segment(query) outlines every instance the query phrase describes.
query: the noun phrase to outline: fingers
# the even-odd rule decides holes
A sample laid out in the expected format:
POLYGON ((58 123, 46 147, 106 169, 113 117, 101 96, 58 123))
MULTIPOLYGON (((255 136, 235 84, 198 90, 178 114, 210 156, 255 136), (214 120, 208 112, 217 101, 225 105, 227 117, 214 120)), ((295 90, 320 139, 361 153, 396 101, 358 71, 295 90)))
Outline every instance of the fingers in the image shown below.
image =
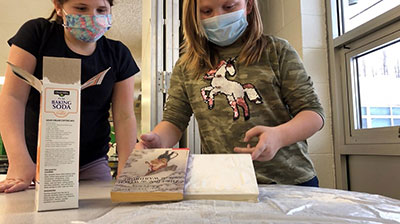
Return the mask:
POLYGON ((254 160, 258 159, 261 154, 264 150, 264 148, 260 148, 260 146, 258 143, 256 147, 250 147, 250 146, 248 143, 246 148, 240 147, 236 147, 234 148, 234 152, 241 153, 247 153, 251 154, 252 158, 252 160, 254 160))
POLYGON ((270 149, 262 139, 261 137, 258 143, 255 147, 250 147, 249 143, 246 148, 240 147, 236 147, 234 148, 234 152, 241 153, 250 153, 252 157, 252 160, 263 161, 270 161, 275 155, 275 154, 274 150, 270 149))
POLYGON ((275 154, 270 152, 272 150, 265 149, 267 150, 257 150, 256 147, 249 148, 245 148, 235 147, 234 150, 237 153, 247 153, 251 154, 252 158, 252 160, 261 161, 269 161, 273 158, 275 154))
POLYGON ((272 157, 270 155, 266 155, 262 154, 257 158, 254 160, 258 161, 262 161, 261 162, 265 161, 269 161, 274 157, 270 158, 272 157))
POLYGON ((246 148, 240 147, 236 147, 234 148, 234 152, 241 153, 252 153, 254 150, 254 148, 250 147, 250 143, 249 145, 248 143, 246 148))
POLYGON ((4 190, 9 188, 10 187, 12 186, 8 184, 6 180, 2 181, 0 183, 0 192, 4 192, 4 190))
POLYGON ((25 190, 26 189, 29 187, 29 184, 23 183, 24 182, 16 184, 9 188, 4 191, 6 193, 11 193, 25 190))
POLYGON ((29 187, 29 183, 27 183, 20 179, 9 178, 1 182, 0 183, 0 192, 9 193, 15 192, 22 191, 28 188, 29 187))
POLYGON ((149 133, 140 135, 140 141, 135 145, 135 149, 144 149, 153 148, 157 148, 161 147, 160 138, 158 135, 152 132, 149 133))
POLYGON ((139 147, 148 148, 160 148, 161 146, 161 140, 159 135, 153 132, 150 132, 146 134, 142 134, 140 137, 141 141, 138 143, 142 145, 139 145, 139 147))
POLYGON ((135 149, 144 149, 151 148, 152 142, 153 142, 155 138, 154 134, 150 132, 151 133, 143 134, 140 137, 140 141, 135 145, 135 149))
POLYGON ((146 134, 142 134, 140 137, 141 140, 145 142, 150 142, 155 140, 156 136, 154 133, 150 132, 146 134))
MULTIPOLYGON (((259 141, 256 147, 250 147, 250 143, 249 145, 248 143, 246 148, 242 147, 236 147, 234 148, 234 152, 241 153, 249 153, 253 154, 256 150, 257 151, 254 156, 252 154, 252 158, 254 159, 253 157, 259 155, 257 154, 262 153, 263 148, 262 147, 260 144, 261 141, 259 141), (260 151, 262 152, 259 152, 260 151)), ((262 130, 263 131, 261 126, 257 126, 248 130, 245 134, 245 136, 243 140, 244 142, 248 142, 254 137, 258 137, 262 134, 262 130)))
POLYGON ((260 126, 256 126, 252 128, 247 131, 244 138, 244 142, 248 142, 249 141, 254 137, 261 135, 263 131, 263 128, 260 126))
POLYGON ((267 150, 265 146, 263 145, 261 139, 257 144, 252 153, 252 159, 255 160, 259 158, 262 153, 266 150, 267 150))
POLYGON ((135 144, 135 149, 145 149, 146 148, 143 143, 142 141, 139 142, 135 144))

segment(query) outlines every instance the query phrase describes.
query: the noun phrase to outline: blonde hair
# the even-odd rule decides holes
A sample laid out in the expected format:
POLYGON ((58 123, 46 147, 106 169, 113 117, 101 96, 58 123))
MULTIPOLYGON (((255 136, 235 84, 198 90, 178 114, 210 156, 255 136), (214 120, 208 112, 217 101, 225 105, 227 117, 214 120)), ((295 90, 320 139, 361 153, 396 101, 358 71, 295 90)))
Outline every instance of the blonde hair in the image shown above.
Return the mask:
MULTIPOLYGON (((181 46, 182 54, 178 64, 184 66, 188 69, 197 73, 203 72, 203 70, 211 69, 218 64, 218 52, 208 43, 205 32, 201 24, 200 13, 198 5, 198 0, 184 0, 183 3, 183 43, 181 46)), ((263 28, 261 17, 258 8, 257 0, 246 0, 247 6, 249 6, 249 1, 252 1, 251 7, 251 11, 247 16, 248 26, 246 32, 242 35, 246 35, 245 42, 243 47, 239 55, 239 63, 246 65, 249 65, 259 61, 262 55, 263 50, 266 45, 266 41, 262 38, 263 28)))

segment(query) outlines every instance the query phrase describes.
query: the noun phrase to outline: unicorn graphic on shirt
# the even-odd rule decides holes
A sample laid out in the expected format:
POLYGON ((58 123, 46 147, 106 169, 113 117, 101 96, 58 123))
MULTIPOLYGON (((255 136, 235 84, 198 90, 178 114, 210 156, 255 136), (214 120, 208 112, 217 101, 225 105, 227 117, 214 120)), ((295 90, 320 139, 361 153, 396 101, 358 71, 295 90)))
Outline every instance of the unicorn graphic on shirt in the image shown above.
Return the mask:
POLYGON ((262 99, 253 84, 250 83, 242 84, 236 81, 227 80, 226 76, 229 75, 232 77, 236 75, 236 70, 234 64, 236 59, 229 59, 227 60, 222 60, 219 64, 216 69, 211 70, 205 74, 203 78, 207 80, 211 80, 211 85, 201 88, 201 94, 204 102, 208 104, 208 108, 211 110, 214 106, 214 99, 216 95, 220 94, 224 94, 229 104, 233 111, 233 119, 236 120, 239 118, 238 106, 242 107, 244 115, 245 120, 248 120, 250 117, 248 104, 244 98, 246 95, 250 101, 256 104, 262 104, 262 99))

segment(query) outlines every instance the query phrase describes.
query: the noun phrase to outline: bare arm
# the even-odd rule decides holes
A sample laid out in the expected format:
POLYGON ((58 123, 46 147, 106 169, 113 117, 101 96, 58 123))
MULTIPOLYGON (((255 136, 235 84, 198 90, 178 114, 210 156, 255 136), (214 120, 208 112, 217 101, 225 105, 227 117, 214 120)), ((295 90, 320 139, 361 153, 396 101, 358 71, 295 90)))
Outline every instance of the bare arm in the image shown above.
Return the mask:
POLYGON ((117 147, 119 161, 118 164, 118 175, 124 166, 127 160, 135 145, 137 132, 136 127, 136 120, 134 112, 134 76, 122 81, 115 84, 112 99, 112 108, 113 120, 115 131, 117 147))
MULTIPOLYGON (((35 165, 29 155, 25 141, 24 126, 25 108, 29 93, 31 87, 12 73, 10 66, 7 66, 5 77, 5 82, 0 94, 0 131, 6 149, 9 162, 9 167, 6 180, 0 183, 0 192, 11 192, 23 190, 28 187, 35 175, 35 165)), ((22 68, 32 74, 36 66, 36 58, 26 51, 14 45, 11 45, 8 61, 22 68)))
POLYGON ((323 121, 320 115, 312 111, 302 111, 296 115, 293 119, 288 122, 278 126, 279 131, 283 134, 281 139, 282 143, 281 147, 289 145, 295 143, 299 141, 305 140, 310 137, 322 128, 323 121))
POLYGON ((168 148, 172 147, 178 142, 182 135, 182 133, 178 127, 171 123, 166 121, 162 121, 154 128, 153 132, 160 136, 162 144, 161 147, 165 147, 168 148))
POLYGON ((173 124, 167 121, 161 121, 154 129, 151 133, 144 134, 140 137, 140 141, 136 146, 135 148, 170 148, 174 146, 179 140, 181 138, 182 134, 181 130, 173 124))
POLYGON ((293 119, 285 123, 275 127, 257 126, 247 131, 244 140, 247 143, 251 138, 255 137, 259 138, 258 144, 254 147, 242 148, 236 147, 233 151, 241 153, 251 153, 253 160, 267 161, 272 159, 280 148, 290 145, 299 141, 305 140, 322 128, 323 121, 320 115, 313 111, 302 111, 296 115, 293 119))

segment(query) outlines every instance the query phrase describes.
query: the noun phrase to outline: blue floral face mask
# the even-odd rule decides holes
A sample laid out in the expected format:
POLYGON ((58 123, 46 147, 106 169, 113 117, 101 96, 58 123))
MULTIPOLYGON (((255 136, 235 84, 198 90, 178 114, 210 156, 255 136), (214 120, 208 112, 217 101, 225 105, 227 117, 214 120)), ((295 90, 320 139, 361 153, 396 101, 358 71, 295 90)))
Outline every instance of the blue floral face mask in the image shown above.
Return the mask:
POLYGON ((243 9, 237 11, 217 16, 212 17, 201 21, 206 33, 208 40, 213 43, 220 46, 227 46, 233 43, 243 34, 247 27, 248 23, 243 9))
POLYGON ((111 26, 111 14, 103 15, 82 15, 68 14, 64 11, 66 19, 63 25, 76 39, 81 40, 87 42, 94 42, 101 38, 105 33, 111 26))

